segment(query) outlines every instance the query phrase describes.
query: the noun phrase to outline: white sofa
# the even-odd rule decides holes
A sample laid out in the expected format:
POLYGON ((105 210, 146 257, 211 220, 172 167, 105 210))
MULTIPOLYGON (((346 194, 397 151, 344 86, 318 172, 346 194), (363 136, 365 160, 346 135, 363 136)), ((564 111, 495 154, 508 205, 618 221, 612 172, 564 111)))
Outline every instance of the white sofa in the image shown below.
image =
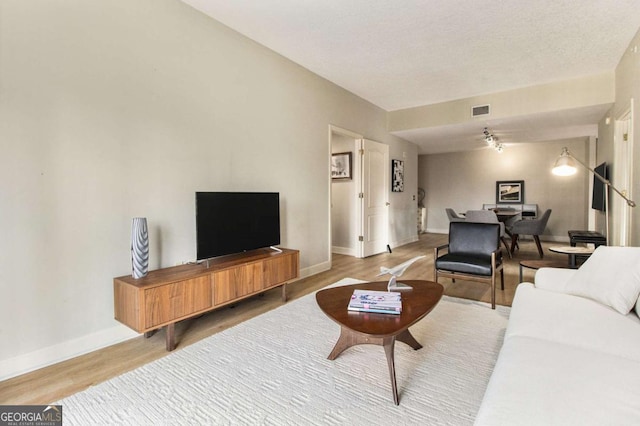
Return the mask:
POLYGON ((579 270, 543 268, 536 273, 535 284, 521 283, 517 288, 503 345, 476 419, 475 425, 640 425, 640 289, 640 248, 600 247, 579 270))

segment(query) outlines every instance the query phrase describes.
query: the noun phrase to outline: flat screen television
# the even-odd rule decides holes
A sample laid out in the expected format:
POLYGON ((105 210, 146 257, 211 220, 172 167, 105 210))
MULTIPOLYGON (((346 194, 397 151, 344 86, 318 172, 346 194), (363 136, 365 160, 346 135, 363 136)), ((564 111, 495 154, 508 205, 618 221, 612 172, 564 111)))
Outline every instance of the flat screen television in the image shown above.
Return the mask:
POLYGON ((255 249, 280 245, 280 235, 279 193, 269 192, 196 192, 196 226, 197 260, 202 260, 255 249))
MULTIPOLYGON (((594 175, 593 179, 592 202, 592 208, 598 210, 602 211, 606 211, 606 185, 599 179, 594 175)), ((608 174, 608 169, 606 163, 602 163, 593 170, 597 173, 606 179, 609 179, 608 174)))

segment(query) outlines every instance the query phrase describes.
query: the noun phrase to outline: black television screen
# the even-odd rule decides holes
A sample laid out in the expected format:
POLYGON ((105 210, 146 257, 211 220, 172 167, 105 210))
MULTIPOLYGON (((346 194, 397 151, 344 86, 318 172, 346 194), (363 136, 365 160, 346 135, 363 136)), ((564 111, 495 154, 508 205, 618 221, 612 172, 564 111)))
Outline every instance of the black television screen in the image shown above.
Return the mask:
MULTIPOLYGON (((594 175, 593 180, 592 204, 592 208, 598 210, 602 211, 606 211, 606 204, 605 200, 607 191, 604 183, 594 175)), ((602 163, 594 169, 598 174, 608 180, 608 169, 606 163, 602 163)))
POLYGON ((197 259, 201 260, 280 244, 279 193, 239 192, 196 192, 196 225, 197 259))

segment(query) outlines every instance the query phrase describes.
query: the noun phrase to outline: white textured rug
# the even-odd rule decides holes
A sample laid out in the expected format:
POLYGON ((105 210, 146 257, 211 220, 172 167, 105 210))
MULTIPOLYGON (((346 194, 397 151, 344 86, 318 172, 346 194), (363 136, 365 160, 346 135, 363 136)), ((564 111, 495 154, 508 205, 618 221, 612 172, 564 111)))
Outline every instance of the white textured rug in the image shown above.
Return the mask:
MULTIPOLYGON (((404 425, 413 424, 436 425, 461 425, 473 423, 501 345, 510 309, 499 305, 494 312, 487 304, 445 296, 434 310, 410 330, 424 347, 416 352, 401 342, 395 345, 395 360, 400 406, 394 406, 384 349, 380 346, 362 345, 347 349, 334 362, 326 359, 339 335, 339 326, 321 312, 311 294, 203 340, 142 367, 59 401, 63 405, 64 425, 84 425, 125 424, 129 425, 226 424, 305 425, 404 425)), ((352 279, 343 279, 339 284, 359 282, 352 279)))

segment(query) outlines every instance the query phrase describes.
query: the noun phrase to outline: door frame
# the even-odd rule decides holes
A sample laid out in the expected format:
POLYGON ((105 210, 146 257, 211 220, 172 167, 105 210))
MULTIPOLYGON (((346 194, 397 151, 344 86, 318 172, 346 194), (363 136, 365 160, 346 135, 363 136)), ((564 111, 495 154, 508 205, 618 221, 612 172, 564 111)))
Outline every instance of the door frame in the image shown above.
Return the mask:
MULTIPOLYGON (((632 193, 633 177, 633 125, 634 101, 632 97, 629 107, 619 114, 615 121, 614 134, 613 152, 614 159, 613 163, 614 167, 612 180, 612 184, 628 196, 632 193), (626 126, 626 140, 624 134, 624 127, 626 122, 629 122, 626 126)), ((623 198, 614 194, 611 204, 611 213, 613 221, 613 244, 624 246, 630 244, 631 237, 632 217, 631 207, 627 205, 623 198)))

